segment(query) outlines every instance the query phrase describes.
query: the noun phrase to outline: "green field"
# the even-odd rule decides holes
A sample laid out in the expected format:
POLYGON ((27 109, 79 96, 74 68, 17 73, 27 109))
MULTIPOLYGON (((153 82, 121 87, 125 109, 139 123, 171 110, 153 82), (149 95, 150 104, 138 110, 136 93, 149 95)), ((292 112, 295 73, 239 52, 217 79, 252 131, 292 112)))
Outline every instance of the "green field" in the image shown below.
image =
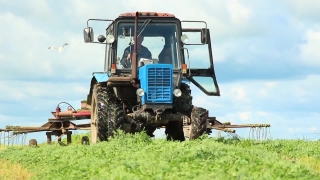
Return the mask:
MULTIPOLYGON (((194 141, 176 142, 168 142, 163 139, 157 139, 153 140, 141 133, 133 136, 122 134, 109 141, 93 145, 80 145, 80 135, 74 135, 73 144, 68 146, 61 146, 57 144, 47 145, 41 145, 35 148, 29 147, 9 147, 0 151, 0 160, 4 162, 9 162, 20 166, 29 173, 31 179, 131 179, 202 179, 266 179, 270 180, 281 179, 320 179, 320 141, 292 140, 276 140, 261 142, 255 142, 247 140, 238 141, 233 139, 222 139, 208 138, 194 141)), ((2 173, 0 179, 11 179, 8 174, 2 173)), ((10 171, 10 166, 7 165, 7 171, 10 171)))

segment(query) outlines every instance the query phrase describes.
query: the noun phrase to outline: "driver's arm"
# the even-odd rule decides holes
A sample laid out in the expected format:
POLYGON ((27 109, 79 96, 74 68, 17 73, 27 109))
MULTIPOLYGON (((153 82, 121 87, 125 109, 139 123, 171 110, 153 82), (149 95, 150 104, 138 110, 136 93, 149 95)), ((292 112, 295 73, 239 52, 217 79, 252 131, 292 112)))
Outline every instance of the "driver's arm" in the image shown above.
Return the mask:
POLYGON ((123 56, 121 60, 120 61, 120 62, 123 66, 125 68, 129 68, 131 65, 130 58, 131 58, 130 54, 131 55, 129 51, 129 48, 126 48, 123 54, 123 56))

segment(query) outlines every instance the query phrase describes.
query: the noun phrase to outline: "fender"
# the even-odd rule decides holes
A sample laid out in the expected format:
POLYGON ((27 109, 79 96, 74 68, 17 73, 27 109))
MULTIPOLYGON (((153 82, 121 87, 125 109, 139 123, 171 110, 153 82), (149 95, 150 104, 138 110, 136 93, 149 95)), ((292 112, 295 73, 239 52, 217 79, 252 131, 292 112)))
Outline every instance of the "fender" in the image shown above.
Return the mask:
POLYGON ((191 81, 186 78, 185 78, 180 81, 183 83, 188 83, 186 84, 191 83, 189 82, 191 81))
POLYGON ((91 105, 92 92, 95 84, 99 83, 103 83, 108 81, 109 77, 107 74, 103 73, 93 73, 93 76, 91 80, 90 86, 90 90, 88 95, 87 96, 87 104, 90 105, 91 105))

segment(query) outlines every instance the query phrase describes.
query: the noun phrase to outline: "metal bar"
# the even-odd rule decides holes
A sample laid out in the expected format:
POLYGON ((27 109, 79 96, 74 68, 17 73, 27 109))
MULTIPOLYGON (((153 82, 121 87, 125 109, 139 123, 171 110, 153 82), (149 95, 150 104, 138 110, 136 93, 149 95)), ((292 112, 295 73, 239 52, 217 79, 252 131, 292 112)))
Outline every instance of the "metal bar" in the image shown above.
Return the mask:
POLYGON ((91 116, 91 112, 75 112, 77 113, 73 113, 74 118, 75 117, 84 116, 91 116))
POLYGON ((209 125, 208 124, 207 128, 248 128, 252 127, 250 128, 257 127, 270 127, 270 124, 245 124, 241 125, 211 125, 213 126, 209 125))
MULTIPOLYGON (((21 131, 13 132, 13 134, 17 134, 30 133, 38 132, 49 131, 60 131, 63 129, 54 128, 56 129, 43 129, 33 130, 29 130, 21 131)), ((64 128, 67 130, 83 130, 81 129, 72 129, 64 128)))
POLYGON ((62 117, 67 117, 65 116, 69 117, 72 117, 73 112, 71 111, 62 111, 54 114, 57 116, 62 117))
POLYGON ((88 124, 77 124, 76 127, 79 128, 86 127, 90 127, 91 125, 91 123, 86 123, 88 124))
POLYGON ((79 127, 81 128, 77 128, 77 130, 91 130, 91 127, 79 127))
POLYGON ((38 132, 47 131, 49 130, 24 130, 26 131, 21 131, 13 132, 13 134, 18 134, 31 133, 38 132))
POLYGON ((50 129, 48 127, 44 127, 36 126, 38 127, 30 126, 22 126, 15 128, 11 129, 7 129, 7 130, 16 131, 27 130, 31 130, 46 129, 50 129))
POLYGON ((200 31, 204 28, 183 28, 182 31, 185 32, 202 32, 200 31))
POLYGON ((91 116, 91 112, 90 111, 80 112, 66 111, 62 111, 60 112, 52 112, 52 113, 56 118, 56 116, 64 118, 62 117, 76 117, 87 116, 91 116))
MULTIPOLYGON (((8 129, 6 130, 7 132, 12 131, 16 134, 27 133, 37 132, 46 131, 55 131, 59 130, 58 131, 62 130, 61 128, 57 128, 41 127, 21 127, 23 128, 15 129, 8 129)), ((68 130, 90 130, 91 128, 90 129, 90 124, 83 124, 81 125, 79 126, 81 127, 72 128, 66 127, 63 129, 68 130)))
POLYGON ((52 118, 48 118, 48 122, 63 122, 70 121, 83 120, 90 119, 91 116, 83 116, 75 117, 69 116, 71 117, 63 117, 60 119, 52 118))
POLYGON ((215 127, 211 126, 211 129, 214 129, 226 132, 235 133, 235 130, 231 129, 223 128, 215 127))
POLYGON ((186 43, 183 45, 207 45, 205 44, 192 44, 186 43))
POLYGON ((137 77, 137 38, 138 22, 138 18, 139 14, 140 13, 136 12, 135 20, 134 39, 134 47, 133 56, 131 60, 132 64, 131 62, 132 69, 131 76, 134 81, 136 81, 137 77))
POLYGON ((114 22, 114 20, 106 19, 88 19, 87 22, 87 27, 89 27, 89 21, 110 21, 114 22))
POLYGON ((180 22, 198 22, 206 24, 205 25, 206 30, 207 28, 207 23, 204 21, 199 21, 187 20, 183 20, 180 22))

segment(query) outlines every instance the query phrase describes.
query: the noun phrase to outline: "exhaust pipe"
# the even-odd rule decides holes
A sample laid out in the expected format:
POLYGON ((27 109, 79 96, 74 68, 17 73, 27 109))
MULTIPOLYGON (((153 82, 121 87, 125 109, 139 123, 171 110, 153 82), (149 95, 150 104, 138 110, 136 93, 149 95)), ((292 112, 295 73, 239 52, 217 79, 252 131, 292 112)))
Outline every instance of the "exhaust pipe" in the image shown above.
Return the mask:
POLYGON ((139 12, 136 12, 135 20, 134 37, 134 49, 132 59, 132 63, 131 63, 132 68, 131 77, 132 77, 131 82, 136 88, 137 84, 137 44, 136 46, 137 39, 138 23, 138 18, 139 12))

